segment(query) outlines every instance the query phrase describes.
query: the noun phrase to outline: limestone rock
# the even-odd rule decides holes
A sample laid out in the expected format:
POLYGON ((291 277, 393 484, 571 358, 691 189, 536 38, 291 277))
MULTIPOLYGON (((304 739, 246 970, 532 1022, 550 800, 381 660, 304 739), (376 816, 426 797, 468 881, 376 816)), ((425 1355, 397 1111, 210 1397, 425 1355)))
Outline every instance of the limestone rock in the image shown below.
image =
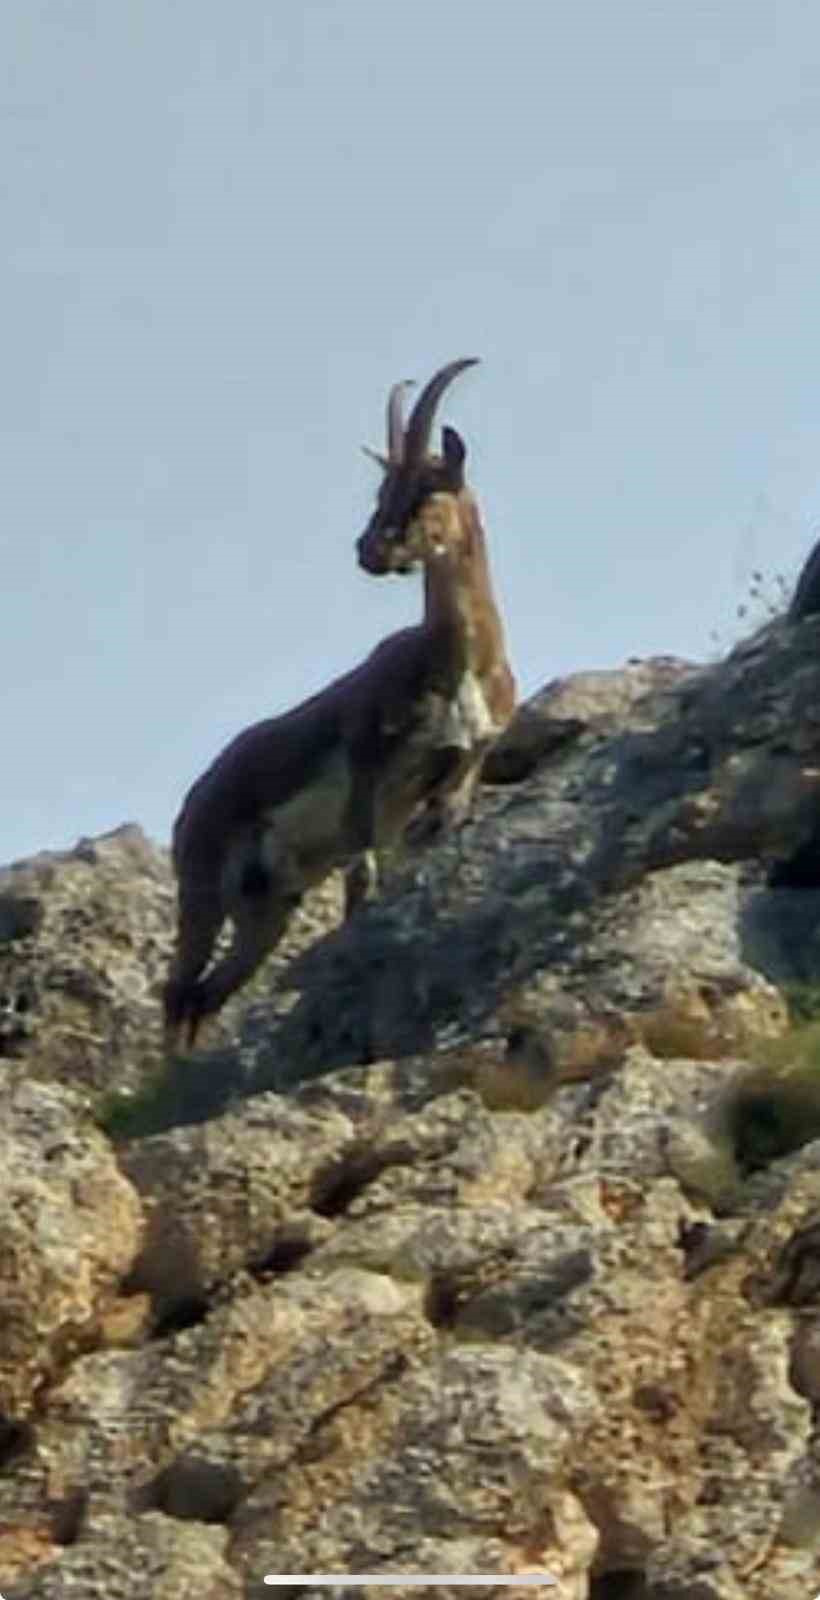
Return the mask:
POLYGON ((59 1564, 45 1566, 5 1590, 7 1600, 62 1600, 74 1594, 84 1600, 242 1600, 243 1589, 234 1569, 225 1559, 228 1538, 224 1528, 189 1526, 151 1513, 137 1517, 101 1515, 90 1522, 79 1541, 63 1552, 59 1564))
POLYGON ((631 661, 621 670, 579 672, 568 678, 554 680, 520 707, 511 724, 485 759, 482 777, 489 784, 517 783, 531 774, 539 763, 585 735, 595 737, 639 727, 654 720, 653 701, 692 673, 692 664, 671 656, 631 661))
POLYGON ((129 1278, 130 1293, 148 1292, 158 1322, 206 1305, 214 1290, 243 1270, 278 1273, 314 1249, 332 1225, 321 1213, 323 1191, 332 1187, 337 1166, 354 1141, 350 1119, 333 1110, 311 1113, 275 1095, 257 1096, 224 1118, 135 1143, 123 1151, 120 1165, 144 1200, 147 1225, 142 1249, 129 1278))
POLYGON ((341 929, 335 880, 309 899, 266 969, 226 1010, 199 1054, 160 1072, 158 993, 173 935, 168 857, 132 828, 5 871, 0 882, 2 1197, 0 1376, 0 1591, 6 1598, 235 1596, 263 1600, 265 1572, 394 1572, 397 1596, 420 1570, 491 1575, 549 1571, 570 1600, 806 1600, 817 1590, 820 1531, 819 1035, 793 1030, 785 985, 820 976, 820 621, 775 623, 709 669, 663 659, 551 685, 522 712, 489 764, 474 816, 458 835, 397 862, 380 898, 341 929))
POLYGON ((117 1166, 106 1140, 90 1123, 79 1102, 56 1087, 29 1081, 15 1073, 0 1091, 0 1414, 17 1422, 28 1416, 40 1392, 82 1351, 100 1341, 102 1321, 114 1302, 117 1286, 134 1261, 141 1238, 142 1216, 138 1196, 117 1166))
MULTIPOLYGON (((0 1061, 24 1061, 27 1075, 86 1089, 95 1094, 137 1091, 161 1063, 160 997, 174 940, 175 890, 167 851, 153 844, 135 824, 127 824, 97 839, 85 839, 65 852, 47 852, 0 869, 0 1061)), ((294 956, 339 922, 342 886, 335 875, 306 898, 272 963, 272 971, 284 971, 294 956)), ((213 1041, 224 1045, 234 1041, 237 1007, 232 1005, 212 1030, 213 1041)), ((231 1075, 231 1089, 244 1080, 240 1069, 230 1067, 223 1050, 223 1068, 231 1075)), ((251 984, 242 997, 243 1009, 260 989, 251 984)))

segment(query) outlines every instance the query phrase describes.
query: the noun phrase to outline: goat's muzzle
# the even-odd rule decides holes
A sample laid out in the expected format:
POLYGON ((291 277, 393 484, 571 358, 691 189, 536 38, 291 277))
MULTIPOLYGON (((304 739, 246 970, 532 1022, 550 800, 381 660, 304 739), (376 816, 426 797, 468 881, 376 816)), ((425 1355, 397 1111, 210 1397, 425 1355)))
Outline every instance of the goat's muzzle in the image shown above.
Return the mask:
POLYGON ((412 570, 414 563, 403 547, 398 537, 392 530, 372 529, 368 528, 360 537, 356 546, 359 565, 364 571, 372 575, 402 574, 412 570))

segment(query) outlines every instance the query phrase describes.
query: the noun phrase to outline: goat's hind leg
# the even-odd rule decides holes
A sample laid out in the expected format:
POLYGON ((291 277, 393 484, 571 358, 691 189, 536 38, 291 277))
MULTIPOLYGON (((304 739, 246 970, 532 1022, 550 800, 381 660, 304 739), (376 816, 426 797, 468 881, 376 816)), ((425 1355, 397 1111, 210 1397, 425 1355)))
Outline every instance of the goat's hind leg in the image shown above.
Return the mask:
POLYGON ((188 1045, 193 1045, 196 1033, 198 980, 210 960, 224 917, 220 893, 215 886, 198 884, 191 888, 180 880, 178 896, 178 926, 176 948, 164 994, 165 1041, 166 1051, 177 1049, 181 1028, 187 1023, 188 1045))
POLYGON ((263 888, 261 881, 238 897, 229 912, 233 922, 233 936, 231 946, 222 960, 196 984, 191 1000, 191 1027, 194 1034, 201 1019, 217 1012, 233 993, 248 981, 280 939, 292 912, 299 903, 301 895, 275 893, 267 882, 263 888))

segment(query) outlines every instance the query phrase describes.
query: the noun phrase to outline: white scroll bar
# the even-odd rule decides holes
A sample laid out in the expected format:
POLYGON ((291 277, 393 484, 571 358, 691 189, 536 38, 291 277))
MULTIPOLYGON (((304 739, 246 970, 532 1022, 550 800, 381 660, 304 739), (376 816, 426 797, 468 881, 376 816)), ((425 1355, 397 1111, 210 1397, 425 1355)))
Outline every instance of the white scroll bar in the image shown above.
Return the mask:
POLYGON ((298 1574, 264 1575, 263 1582, 267 1585, 277 1586, 294 1585, 327 1586, 346 1588, 368 1585, 394 1586, 465 1585, 508 1586, 557 1586, 557 1579, 547 1573, 524 1573, 511 1575, 487 1574, 428 1574, 382 1573, 361 1575, 315 1573, 311 1574, 298 1574))

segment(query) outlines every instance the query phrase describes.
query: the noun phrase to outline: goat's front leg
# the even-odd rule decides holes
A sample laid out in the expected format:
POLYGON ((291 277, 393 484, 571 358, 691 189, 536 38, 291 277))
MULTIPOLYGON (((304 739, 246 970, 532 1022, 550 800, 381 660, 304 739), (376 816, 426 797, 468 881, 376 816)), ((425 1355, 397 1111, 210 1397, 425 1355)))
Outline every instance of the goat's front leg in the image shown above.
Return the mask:
POLYGON ((480 766, 472 755, 465 763, 460 776, 433 798, 432 805, 440 814, 442 827, 459 828, 466 822, 471 812, 479 777, 480 766))
POLYGON ((438 842, 447 832, 461 827, 469 815, 479 774, 479 767, 473 754, 462 754, 455 758, 444 779, 427 797, 406 830, 405 840, 411 847, 423 848, 438 842))
POLYGON ((344 916, 347 920, 360 905, 373 897, 378 886, 378 862, 375 850, 365 850, 347 868, 344 875, 344 916))
POLYGON ((382 837, 385 833, 385 820, 382 816, 374 776, 367 766, 357 773, 353 762, 353 785, 347 826, 348 836, 359 844, 359 851, 344 869, 344 919, 348 920, 362 904, 373 898, 378 887, 379 871, 375 841, 383 842, 382 837))

